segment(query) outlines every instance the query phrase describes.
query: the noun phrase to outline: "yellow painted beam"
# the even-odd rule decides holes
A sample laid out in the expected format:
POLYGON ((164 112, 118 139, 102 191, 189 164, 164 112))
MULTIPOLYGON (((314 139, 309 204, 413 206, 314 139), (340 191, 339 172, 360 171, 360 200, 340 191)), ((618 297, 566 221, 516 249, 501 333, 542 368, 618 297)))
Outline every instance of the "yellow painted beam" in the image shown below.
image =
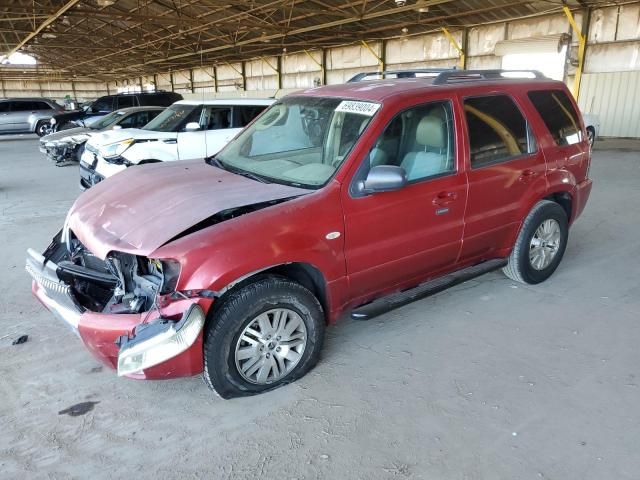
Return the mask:
POLYGON ((465 69, 465 53, 456 40, 446 27, 442 27, 442 30, 445 35, 453 47, 458 51, 459 55, 459 65, 460 69, 465 69))
POLYGON ((571 11, 567 6, 563 6, 563 10, 574 32, 578 38, 579 43, 578 52, 578 65, 575 72, 574 81, 572 92, 576 100, 578 99, 580 91, 581 79, 583 71, 585 54, 586 44, 587 40, 585 35, 583 35, 581 29, 577 24, 571 11))
POLYGON ((385 67, 383 59, 376 53, 366 41, 362 40, 361 41, 362 45, 375 57, 378 62, 379 66, 381 72, 384 71, 385 67))

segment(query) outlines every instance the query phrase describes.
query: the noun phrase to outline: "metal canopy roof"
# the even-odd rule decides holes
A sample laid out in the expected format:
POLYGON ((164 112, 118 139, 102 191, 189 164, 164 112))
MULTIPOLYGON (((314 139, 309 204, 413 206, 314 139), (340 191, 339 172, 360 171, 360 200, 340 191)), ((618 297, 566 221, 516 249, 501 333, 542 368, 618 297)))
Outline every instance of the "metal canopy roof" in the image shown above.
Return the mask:
MULTIPOLYGON (((364 40, 398 37, 405 28, 409 34, 433 31, 445 26, 450 29, 560 11, 564 3, 559 0, 528 1, 498 0, 255 0, 231 2, 223 0, 0 0, 0 37, 5 55, 18 50, 38 58, 41 73, 56 71, 64 74, 105 79, 127 77, 279 54, 315 48, 342 45, 364 40)), ((572 8, 617 3, 613 2, 572 0, 566 3, 572 8)))

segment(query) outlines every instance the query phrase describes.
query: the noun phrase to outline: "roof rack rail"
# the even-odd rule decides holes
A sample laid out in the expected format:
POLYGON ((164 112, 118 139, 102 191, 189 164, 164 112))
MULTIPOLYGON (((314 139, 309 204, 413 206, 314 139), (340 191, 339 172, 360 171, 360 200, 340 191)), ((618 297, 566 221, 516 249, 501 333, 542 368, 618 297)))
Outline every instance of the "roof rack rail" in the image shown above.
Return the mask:
POLYGON ((377 71, 362 72, 357 74, 347 81, 347 83, 357 82, 365 80, 369 77, 375 77, 376 79, 382 77, 383 79, 387 76, 394 76, 394 78, 418 78, 424 74, 424 76, 435 77, 443 73, 449 73, 457 71, 454 67, 453 69, 447 68, 425 68, 421 69, 386 70, 381 72, 377 71))
POLYGON ((548 79, 542 73, 536 70, 512 70, 494 69, 492 70, 466 70, 444 71, 437 76, 433 81, 432 85, 441 85, 453 83, 473 81, 502 80, 506 80, 516 78, 528 78, 523 76, 518 76, 518 74, 524 74, 533 75, 535 79, 548 79))

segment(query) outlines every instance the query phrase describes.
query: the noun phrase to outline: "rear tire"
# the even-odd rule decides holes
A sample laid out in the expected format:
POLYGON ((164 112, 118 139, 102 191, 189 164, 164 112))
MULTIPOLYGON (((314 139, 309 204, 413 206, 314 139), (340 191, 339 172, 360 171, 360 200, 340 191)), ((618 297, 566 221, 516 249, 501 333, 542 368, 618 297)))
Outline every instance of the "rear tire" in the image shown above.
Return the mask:
POLYGON ((45 121, 41 121, 36 124, 35 131, 35 133, 40 137, 42 137, 50 133, 51 129, 49 125, 49 122, 45 121))
POLYGON ((229 293, 215 304, 213 314, 205 326, 204 343, 204 378, 209 387, 224 399, 262 393, 292 382, 303 376, 317 364, 324 339, 325 322, 322 308, 318 300, 308 289, 284 277, 276 276, 262 276, 252 282, 229 293))
POLYGON ((559 204, 544 199, 536 204, 525 219, 507 264, 503 269, 506 276, 515 281, 527 284, 536 284, 542 282, 551 276, 558 266, 566 248, 568 237, 568 221, 566 212, 559 204))

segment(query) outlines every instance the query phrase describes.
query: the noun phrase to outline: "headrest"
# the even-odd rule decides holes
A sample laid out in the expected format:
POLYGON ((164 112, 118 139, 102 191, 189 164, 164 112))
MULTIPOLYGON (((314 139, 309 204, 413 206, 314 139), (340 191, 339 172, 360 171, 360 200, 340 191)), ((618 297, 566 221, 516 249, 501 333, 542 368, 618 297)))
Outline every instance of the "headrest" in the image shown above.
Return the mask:
POLYGON ((421 145, 441 149, 446 147, 444 122, 436 116, 432 115, 429 115, 422 118, 419 123, 416 130, 416 142, 421 145))

